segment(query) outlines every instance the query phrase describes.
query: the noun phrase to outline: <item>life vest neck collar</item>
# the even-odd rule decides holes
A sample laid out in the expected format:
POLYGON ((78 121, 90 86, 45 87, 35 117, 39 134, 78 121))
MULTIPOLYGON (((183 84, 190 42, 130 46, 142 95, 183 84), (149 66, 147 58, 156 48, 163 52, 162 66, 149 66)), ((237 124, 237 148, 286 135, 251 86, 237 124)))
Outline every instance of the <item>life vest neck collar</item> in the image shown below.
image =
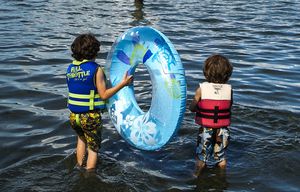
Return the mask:
POLYGON ((90 61, 92 60, 90 60, 85 59, 81 61, 75 60, 73 60, 72 64, 77 65, 81 65, 79 64, 85 63, 90 61))

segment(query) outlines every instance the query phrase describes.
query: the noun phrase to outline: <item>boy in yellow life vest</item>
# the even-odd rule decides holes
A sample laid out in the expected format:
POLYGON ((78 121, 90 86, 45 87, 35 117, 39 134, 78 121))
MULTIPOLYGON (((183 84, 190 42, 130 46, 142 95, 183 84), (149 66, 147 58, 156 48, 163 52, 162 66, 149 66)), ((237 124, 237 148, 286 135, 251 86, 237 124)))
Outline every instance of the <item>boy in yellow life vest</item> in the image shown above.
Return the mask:
POLYGON ((233 67, 227 58, 221 55, 212 55, 205 60, 203 71, 206 81, 199 84, 199 86, 195 93, 194 99, 190 106, 190 110, 196 113, 195 118, 195 122, 200 125, 196 152, 196 164, 197 168, 196 175, 200 173, 209 161, 212 156, 216 164, 221 168, 225 169, 227 163, 225 154, 229 139, 229 131, 228 126, 230 125, 232 100, 232 89, 231 85, 227 83, 232 73, 233 67))
POLYGON ((82 34, 76 37, 71 46, 72 56, 75 59, 69 66, 66 73, 66 77, 68 86, 68 107, 70 111, 70 122, 71 126, 76 132, 78 136, 77 141, 76 155, 77 161, 77 166, 83 167, 84 163, 84 157, 87 150, 87 160, 85 168, 88 171, 95 171, 97 163, 97 154, 100 148, 101 140, 101 133, 103 127, 101 117, 101 112, 106 108, 105 101, 125 86, 129 85, 133 80, 133 76, 128 76, 126 71, 121 82, 113 88, 107 88, 106 83, 106 79, 103 71, 99 65, 95 61, 97 54, 100 50, 100 43, 93 34, 82 34))

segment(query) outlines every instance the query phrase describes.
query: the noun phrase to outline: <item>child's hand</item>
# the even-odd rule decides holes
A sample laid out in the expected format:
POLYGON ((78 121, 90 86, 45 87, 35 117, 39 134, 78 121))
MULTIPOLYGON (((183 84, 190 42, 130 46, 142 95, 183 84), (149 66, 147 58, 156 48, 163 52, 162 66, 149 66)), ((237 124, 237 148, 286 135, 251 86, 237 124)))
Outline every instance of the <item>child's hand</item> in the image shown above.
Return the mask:
POLYGON ((126 86, 132 83, 133 81, 133 75, 128 75, 128 74, 126 71, 125 73, 122 80, 122 84, 125 86, 126 86))

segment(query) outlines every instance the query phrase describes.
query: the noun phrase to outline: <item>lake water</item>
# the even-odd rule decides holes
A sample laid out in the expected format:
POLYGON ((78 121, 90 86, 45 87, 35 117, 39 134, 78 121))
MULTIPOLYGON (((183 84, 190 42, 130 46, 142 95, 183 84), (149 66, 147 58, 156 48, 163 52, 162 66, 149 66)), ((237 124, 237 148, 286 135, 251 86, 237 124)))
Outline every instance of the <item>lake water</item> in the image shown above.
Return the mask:
MULTIPOLYGON (((231 1, 227 0, 203 1, 189 0, 167 1, 145 1, 141 3, 131 0, 99 1, 31 0, 1 1, 0 14, 0 76, 0 152, 0 191, 7 191, 289 191, 300 191, 300 22, 300 2, 296 0, 243 0, 231 1), (193 114, 187 110, 182 124, 176 136, 159 151, 150 152, 138 150, 128 145, 119 135, 111 123, 108 114, 104 114, 105 128, 102 135, 103 140, 96 175, 89 176, 74 169, 76 136, 69 126, 66 104, 67 90, 65 76, 65 70, 72 59, 70 55, 70 45, 77 34, 85 32, 93 32, 102 43, 101 52, 96 61, 104 67, 106 57, 115 39, 126 30, 137 25, 145 25, 153 27, 164 33, 171 41, 179 53, 186 72, 188 105, 192 99, 199 82, 203 80, 202 65, 206 57, 213 53, 220 53, 226 55, 234 65, 234 71, 230 81, 234 89, 234 101, 230 144, 228 150, 228 166, 225 173, 213 167, 208 169, 197 179, 193 177, 195 158, 195 150, 198 127, 194 122, 193 114)), ((136 97, 142 109, 147 110, 151 104, 151 82, 146 68, 138 68, 135 83, 136 97)))

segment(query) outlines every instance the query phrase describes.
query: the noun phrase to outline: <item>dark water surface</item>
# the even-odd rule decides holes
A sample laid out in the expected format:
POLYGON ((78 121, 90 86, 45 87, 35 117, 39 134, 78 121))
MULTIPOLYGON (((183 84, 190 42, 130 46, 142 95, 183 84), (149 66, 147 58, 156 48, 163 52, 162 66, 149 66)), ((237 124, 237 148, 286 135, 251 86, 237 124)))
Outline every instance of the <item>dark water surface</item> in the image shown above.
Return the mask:
MULTIPOLYGON (((228 1, 230 0, 202 1, 189 0, 169 1, 144 1, 144 4, 132 1, 100 1, 24 0, 1 1, 0 12, 0 107, 0 153, 0 191, 224 191, 300 191, 300 119, 300 2, 296 0, 228 1), (189 104, 198 85, 203 79, 202 64, 206 57, 213 53, 222 53, 230 58, 234 66, 234 72, 230 82, 234 88, 234 101, 231 131, 231 140, 228 152, 228 168, 226 173, 214 168, 207 169, 200 178, 196 179, 192 176, 194 169, 194 162, 197 128, 193 120, 193 114, 187 111, 179 132, 164 148, 156 152, 140 151, 130 146, 120 137, 110 121, 108 115, 104 115, 105 127, 97 172, 93 177, 74 170, 76 137, 68 124, 68 111, 66 107, 66 96, 65 71, 71 59, 69 47, 76 35, 83 32, 93 32, 102 42, 101 52, 96 61, 104 66, 106 57, 114 40, 127 29, 139 25, 148 25, 156 28, 165 34, 172 42, 179 53, 186 71, 189 104)), ((136 97, 142 109, 147 110, 151 103, 151 84, 146 68, 139 68, 135 80, 136 97)))

